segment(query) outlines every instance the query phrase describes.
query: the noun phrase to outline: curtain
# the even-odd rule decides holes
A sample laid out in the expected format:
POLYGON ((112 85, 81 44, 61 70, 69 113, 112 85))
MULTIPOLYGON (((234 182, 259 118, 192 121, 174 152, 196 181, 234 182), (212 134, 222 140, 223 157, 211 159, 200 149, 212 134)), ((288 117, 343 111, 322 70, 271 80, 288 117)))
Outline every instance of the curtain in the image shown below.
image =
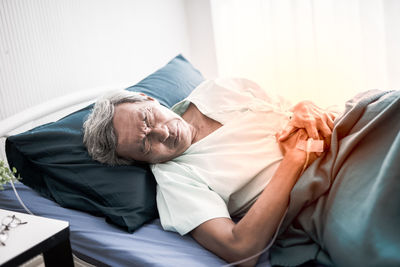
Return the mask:
POLYGON ((400 1, 394 0, 211 0, 212 15, 215 38, 218 70, 219 76, 228 77, 244 77, 255 81, 269 91, 287 97, 293 102, 306 99, 311 100, 322 106, 340 104, 361 91, 376 88, 385 90, 392 89, 400 89, 400 1))

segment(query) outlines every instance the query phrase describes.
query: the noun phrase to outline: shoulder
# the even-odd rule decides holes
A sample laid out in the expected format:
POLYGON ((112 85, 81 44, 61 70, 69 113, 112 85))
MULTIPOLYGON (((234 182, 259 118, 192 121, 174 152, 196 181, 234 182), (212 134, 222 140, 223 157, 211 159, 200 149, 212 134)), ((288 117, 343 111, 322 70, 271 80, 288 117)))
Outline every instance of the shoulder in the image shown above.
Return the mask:
POLYGON ((232 78, 223 77, 211 80, 207 80, 201 83, 193 92, 200 91, 213 90, 217 87, 219 90, 242 91, 251 88, 254 90, 262 90, 260 86, 255 82, 248 79, 242 78, 232 78))
POLYGON ((260 98, 264 99, 268 98, 268 93, 259 86, 256 82, 243 78, 219 78, 212 80, 207 80, 202 83, 189 95, 188 99, 192 100, 197 99, 203 101, 208 101, 217 98, 218 102, 226 100, 240 100, 242 101, 248 98, 260 98))

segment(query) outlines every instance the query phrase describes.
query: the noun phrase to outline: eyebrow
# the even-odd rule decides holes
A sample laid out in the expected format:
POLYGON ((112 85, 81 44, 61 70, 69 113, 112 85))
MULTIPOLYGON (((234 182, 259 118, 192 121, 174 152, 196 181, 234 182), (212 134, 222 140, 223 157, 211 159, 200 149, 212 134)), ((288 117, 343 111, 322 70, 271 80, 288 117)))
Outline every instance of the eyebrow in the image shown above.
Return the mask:
POLYGON ((143 118, 140 119, 142 120, 146 118, 146 109, 142 107, 143 108, 139 108, 140 114, 143 115, 143 118))

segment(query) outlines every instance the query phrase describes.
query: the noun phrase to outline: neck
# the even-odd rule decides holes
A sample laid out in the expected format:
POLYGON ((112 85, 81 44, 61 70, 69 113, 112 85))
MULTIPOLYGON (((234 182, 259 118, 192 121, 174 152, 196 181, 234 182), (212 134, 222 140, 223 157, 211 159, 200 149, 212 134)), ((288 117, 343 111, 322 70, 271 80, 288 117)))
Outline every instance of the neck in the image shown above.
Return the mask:
POLYGON ((199 135, 201 128, 199 124, 200 120, 199 119, 199 113, 201 114, 197 107, 191 103, 190 102, 188 109, 182 114, 182 118, 189 124, 191 130, 192 136, 192 144, 200 140, 199 135))
POLYGON ((222 125, 218 122, 214 120, 209 118, 200 112, 195 105, 191 103, 186 111, 183 113, 182 118, 191 126, 192 132, 192 144, 200 140, 209 134, 217 129, 222 125))

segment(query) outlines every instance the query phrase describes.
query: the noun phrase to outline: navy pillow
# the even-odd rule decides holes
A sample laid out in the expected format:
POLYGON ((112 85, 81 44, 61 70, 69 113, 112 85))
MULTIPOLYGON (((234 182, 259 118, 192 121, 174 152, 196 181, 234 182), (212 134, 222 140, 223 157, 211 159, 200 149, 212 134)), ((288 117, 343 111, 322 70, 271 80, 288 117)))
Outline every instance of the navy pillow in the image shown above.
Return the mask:
MULTIPOLYGON (((158 216, 155 199, 156 189, 155 179, 147 164, 137 164, 129 166, 110 166, 99 163, 91 159, 82 142, 82 125, 91 110, 92 104, 55 122, 43 125, 23 133, 7 138, 6 143, 6 152, 9 165, 17 168, 22 178, 22 182, 45 196, 54 200, 63 207, 76 209, 88 212, 92 214, 105 217, 108 222, 114 223, 132 232, 146 222, 158 216)), ((127 90, 142 92, 159 100, 161 104, 170 107, 188 95, 205 78, 183 56, 178 55, 165 66, 141 81, 127 90)))

